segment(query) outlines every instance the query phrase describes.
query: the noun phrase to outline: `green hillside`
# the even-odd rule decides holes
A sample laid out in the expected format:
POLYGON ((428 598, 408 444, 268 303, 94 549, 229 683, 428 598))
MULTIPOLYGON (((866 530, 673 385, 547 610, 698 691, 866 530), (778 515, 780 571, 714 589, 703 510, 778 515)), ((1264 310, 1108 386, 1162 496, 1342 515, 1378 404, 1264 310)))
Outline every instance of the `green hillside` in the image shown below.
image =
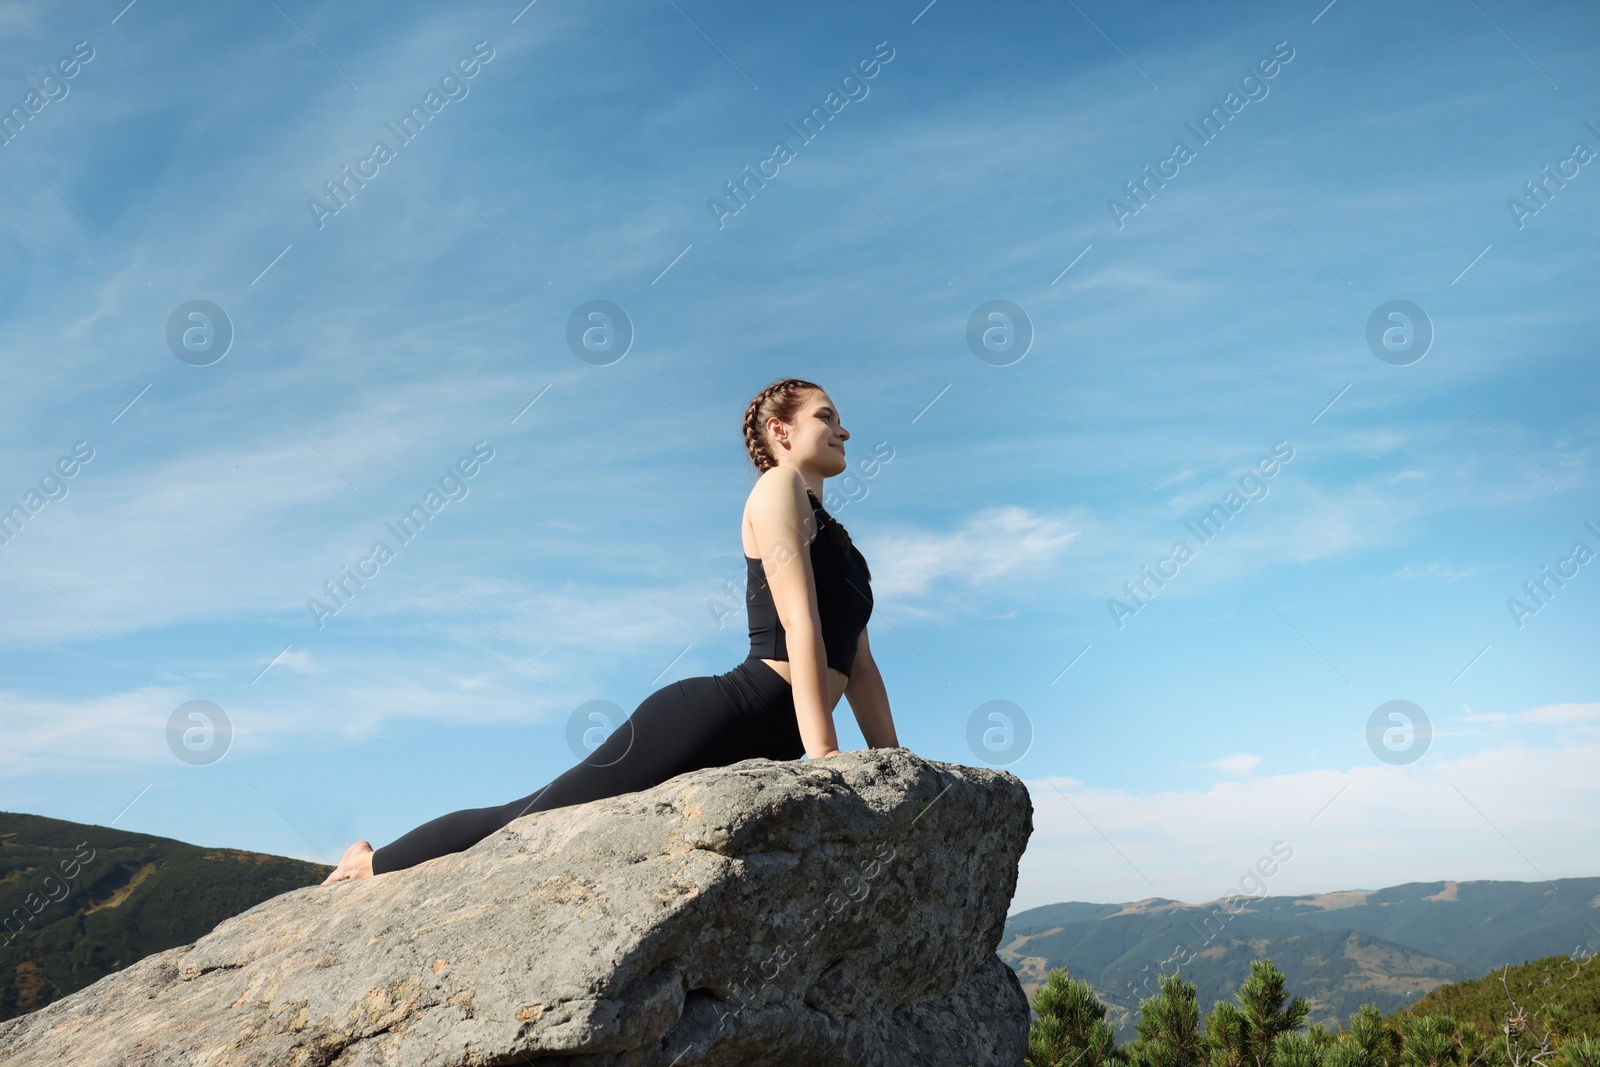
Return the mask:
POLYGON ((1427 1015, 1450 1015, 1459 1022, 1471 1022, 1486 1034, 1498 1033, 1514 1003, 1522 1008, 1531 1026, 1540 1033, 1555 1020, 1550 1009, 1559 1005, 1568 1015, 1571 1034, 1584 1034, 1600 1039, 1600 967, 1594 954, 1583 956, 1555 955, 1515 966, 1505 966, 1474 980, 1441 986, 1388 1018, 1391 1023, 1427 1015))
POLYGON ((1042 986, 1049 971, 1063 967, 1092 987, 1107 1009, 1118 1040, 1131 1040, 1139 999, 1155 994, 1157 973, 1176 970, 1196 985, 1203 1011, 1219 1000, 1227 1000, 1247 974, 1250 959, 1270 955, 1291 985, 1310 1002, 1309 1021, 1337 1028, 1362 1004, 1374 1004, 1381 1013, 1396 1013, 1430 990, 1488 973, 1503 964, 1519 965, 1588 944, 1600 948, 1600 878, 1570 878, 1537 882, 1484 881, 1412 883, 1380 889, 1230 901, 1231 915, 1220 900, 1197 906, 1160 898, 1119 905, 1069 901, 1022 911, 1008 918, 998 955, 1014 969, 1030 994, 1042 986))
POLYGON ((330 867, 240 850, 203 848, 170 839, 30 815, 0 812, 0 967, 0 1021, 38 1009, 152 953, 194 941, 224 920, 284 892, 323 881, 330 867))
POLYGON ((1268 957, 1255 959, 1233 995, 1201 1013, 1196 984, 1173 971, 1161 973, 1154 993, 1140 1003, 1134 1040, 1117 1042, 1108 1006, 1085 980, 1071 976, 1066 968, 1052 970, 1031 999, 1032 1015, 1024 1067, 1600 1067, 1600 1045, 1592 1026, 1600 967, 1590 967, 1594 954, 1584 953, 1545 959, 1468 982, 1445 986, 1402 1012, 1385 1017, 1370 1003, 1350 1015, 1347 1028, 1330 1028, 1309 1020, 1310 1005, 1268 957))
POLYGON ((1014 968, 1029 994, 1045 982, 1048 972, 1061 966, 1088 982, 1110 1010, 1107 1018, 1120 1040, 1131 1040, 1140 1000, 1157 993, 1157 973, 1176 970, 1196 985, 1202 1012, 1220 1000, 1228 1000, 1249 974, 1251 961, 1267 954, 1312 1008, 1307 1021, 1336 1027, 1366 1002, 1390 1013, 1412 1002, 1423 991, 1471 976, 1463 967, 1395 943, 1348 930, 1326 931, 1287 922, 1261 919, 1242 913, 1224 924, 1203 925, 1207 913, 1182 905, 1154 914, 1123 915, 1020 932, 1008 930, 998 955, 1014 968))

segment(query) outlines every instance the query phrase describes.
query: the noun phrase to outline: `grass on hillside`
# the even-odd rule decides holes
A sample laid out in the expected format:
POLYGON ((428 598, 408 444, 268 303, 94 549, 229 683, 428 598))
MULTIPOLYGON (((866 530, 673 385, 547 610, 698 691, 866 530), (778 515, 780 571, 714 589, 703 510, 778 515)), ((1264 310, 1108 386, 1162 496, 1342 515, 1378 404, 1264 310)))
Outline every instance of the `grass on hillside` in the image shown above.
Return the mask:
POLYGON ((279 894, 321 882, 330 868, 298 860, 240 850, 204 848, 171 839, 25 814, 0 812, 0 1021, 34 1011, 148 955, 197 940, 221 922, 279 894))
POLYGON ((1429 1015, 1449 1015, 1459 1022, 1471 1022, 1484 1034, 1500 1033, 1514 1000, 1526 1013, 1528 1025, 1540 1034, 1558 1018, 1549 1009, 1556 1005, 1566 1010, 1568 1033, 1600 1038, 1600 965, 1595 954, 1584 956, 1558 955, 1499 969, 1472 981, 1444 984, 1386 1018, 1392 1024, 1429 1015))

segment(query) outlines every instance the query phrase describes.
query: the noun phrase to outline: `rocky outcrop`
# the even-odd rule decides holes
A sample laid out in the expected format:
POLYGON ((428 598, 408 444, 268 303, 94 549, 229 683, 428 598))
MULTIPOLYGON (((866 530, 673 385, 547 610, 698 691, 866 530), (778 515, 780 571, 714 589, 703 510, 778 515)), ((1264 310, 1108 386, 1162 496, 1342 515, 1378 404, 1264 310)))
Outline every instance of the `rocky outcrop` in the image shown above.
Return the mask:
POLYGON ((787 1067, 1016 1067, 1022 1062, 1030 1010, 1017 978, 995 955, 1033 815, 1026 787, 1006 772, 924 760, 905 749, 878 749, 812 761, 751 760, 682 775, 646 791, 523 817, 466 851, 377 877, 292 890, 227 920, 193 944, 154 954, 38 1011, 0 1025, 0 1062, 10 1065, 264 1065, 298 1067, 513 1065, 589 1067, 783 1064, 787 1067))

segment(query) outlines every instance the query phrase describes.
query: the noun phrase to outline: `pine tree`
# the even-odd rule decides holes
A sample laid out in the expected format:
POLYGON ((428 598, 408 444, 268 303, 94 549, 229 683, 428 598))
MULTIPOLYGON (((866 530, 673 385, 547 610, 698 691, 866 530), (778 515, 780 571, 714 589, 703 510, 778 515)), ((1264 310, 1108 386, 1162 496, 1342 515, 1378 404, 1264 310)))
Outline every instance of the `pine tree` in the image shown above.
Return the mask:
POLYGON ((1349 1017, 1349 1029, 1342 1043, 1353 1043, 1353 1048, 1360 1050, 1359 1061, 1349 1067, 1397 1067, 1402 1043, 1400 1032, 1386 1022, 1374 1003, 1364 1004, 1349 1017))
POLYGON ((1561 1067, 1600 1067, 1600 1041, 1587 1035, 1583 1035, 1563 1043, 1561 1050, 1561 1067))
MULTIPOLYGON (((1374 1004, 1365 1004, 1349 1017, 1349 1029, 1337 1035, 1329 1035, 1319 1047, 1320 1057, 1317 1067, 1400 1067, 1404 1045, 1401 1033, 1386 1023, 1374 1004)), ((1464 1027, 1457 1035, 1461 1046, 1463 1067, 1499 1067, 1489 1061, 1476 1059, 1469 1052, 1479 1056, 1483 1052, 1485 1039, 1470 1027, 1464 1027)), ((1311 1029, 1314 1043, 1321 1028, 1314 1023, 1311 1029)))
POLYGON ((1244 1020, 1237 1007, 1230 1002, 1218 1000, 1205 1021, 1204 1036, 1211 1067, 1244 1067, 1248 1060, 1248 1042, 1244 1020))
POLYGON ((1457 1039, 1458 1025, 1452 1017, 1443 1015, 1428 1015, 1416 1018, 1407 1018, 1404 1023, 1404 1042, 1400 1060, 1401 1067, 1462 1067, 1461 1051, 1457 1039))
MULTIPOLYGON (((1249 975, 1234 996, 1240 1004, 1237 1008, 1225 1001, 1218 1001, 1207 1021, 1206 1040, 1213 1067, 1274 1067, 1279 1036, 1297 1031, 1311 1008, 1302 996, 1289 997, 1285 990, 1285 977, 1265 958, 1251 961, 1249 975)), ((1285 1055, 1311 1056, 1309 1040, 1299 1037, 1304 1046, 1287 1045, 1285 1055)), ((1305 1067, 1317 1067, 1313 1061, 1305 1067)))
POLYGON ((1382 1067, 1381 1062, 1373 1060, 1360 1044, 1347 1033, 1331 1042, 1322 1052, 1321 1067, 1382 1067))
POLYGON ((1025 1067, 1124 1067, 1128 1061, 1126 1052, 1115 1045, 1115 1030, 1104 1018, 1108 1009, 1086 981, 1071 978, 1065 967, 1051 970, 1044 985, 1034 992, 1033 1006, 1040 1019, 1030 1029, 1025 1067))
POLYGON ((1456 1042, 1459 1049, 1460 1061, 1464 1067, 1499 1067, 1499 1062, 1496 1058, 1493 1038, 1485 1034, 1471 1021, 1459 1023, 1456 1033, 1456 1042))
POLYGON ((1182 980, 1176 972, 1158 975, 1158 994, 1141 1001, 1136 1028, 1140 1037, 1130 1047, 1130 1058, 1137 1067, 1201 1067, 1206 1061, 1206 1047, 1200 1032, 1197 986, 1193 982, 1182 980))
POLYGON ((1322 1049, 1307 1035, 1303 1035, 1296 1032, 1279 1033, 1274 1041, 1271 1062, 1274 1067, 1322 1067, 1322 1049))

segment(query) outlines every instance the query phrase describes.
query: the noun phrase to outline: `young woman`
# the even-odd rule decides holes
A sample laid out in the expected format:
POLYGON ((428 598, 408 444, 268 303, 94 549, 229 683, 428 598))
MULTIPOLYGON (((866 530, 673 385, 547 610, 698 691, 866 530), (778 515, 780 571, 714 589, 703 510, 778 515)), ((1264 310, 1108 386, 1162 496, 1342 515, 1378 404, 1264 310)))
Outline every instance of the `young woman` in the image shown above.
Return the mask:
POLYGON ((433 819, 377 850, 364 840, 352 844, 325 883, 386 873, 466 849, 522 815, 642 790, 689 771, 752 759, 821 759, 840 753, 831 715, 841 696, 846 696, 869 747, 899 747, 886 690, 869 648, 866 626, 873 604, 867 561, 821 503, 822 481, 846 470, 845 431, 830 397, 815 383, 785 378, 763 389, 747 408, 743 429, 749 455, 760 473, 745 505, 741 531, 747 568, 747 608, 751 646, 748 657, 728 673, 684 679, 653 692, 590 756, 533 794, 499 806, 461 810, 433 819))

